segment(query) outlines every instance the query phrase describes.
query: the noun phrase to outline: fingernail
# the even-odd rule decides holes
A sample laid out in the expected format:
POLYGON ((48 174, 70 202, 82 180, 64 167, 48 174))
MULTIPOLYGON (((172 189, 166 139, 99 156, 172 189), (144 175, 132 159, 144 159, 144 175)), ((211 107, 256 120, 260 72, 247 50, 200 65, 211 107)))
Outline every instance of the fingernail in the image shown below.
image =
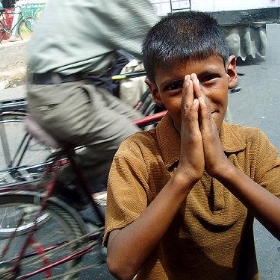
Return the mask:
POLYGON ((193 83, 199 84, 199 81, 196 74, 194 73, 191 74, 192 80, 195 82, 193 83))

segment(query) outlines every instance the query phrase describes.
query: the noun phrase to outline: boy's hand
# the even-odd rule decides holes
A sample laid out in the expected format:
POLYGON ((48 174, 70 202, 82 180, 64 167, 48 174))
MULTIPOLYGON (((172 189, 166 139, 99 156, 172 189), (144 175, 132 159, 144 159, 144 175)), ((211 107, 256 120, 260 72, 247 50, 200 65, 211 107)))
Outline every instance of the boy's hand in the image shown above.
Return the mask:
POLYGON ((228 162, 227 157, 225 156, 223 148, 220 139, 218 130, 215 122, 213 118, 211 113, 211 109, 208 103, 207 104, 207 99, 200 86, 197 78, 195 74, 192 74, 191 77, 193 81, 194 89, 194 93, 195 97, 199 100, 199 118, 201 136, 202 136, 205 166, 206 171, 213 176, 223 170, 228 162))
POLYGON ((204 169, 204 158, 202 136, 199 126, 198 117, 199 119, 199 100, 196 98, 194 98, 194 88, 193 81, 189 75, 186 75, 184 83, 182 93, 181 121, 181 150, 179 164, 176 173, 181 172, 185 178, 187 178, 193 183, 197 182, 201 177, 203 173, 204 169))

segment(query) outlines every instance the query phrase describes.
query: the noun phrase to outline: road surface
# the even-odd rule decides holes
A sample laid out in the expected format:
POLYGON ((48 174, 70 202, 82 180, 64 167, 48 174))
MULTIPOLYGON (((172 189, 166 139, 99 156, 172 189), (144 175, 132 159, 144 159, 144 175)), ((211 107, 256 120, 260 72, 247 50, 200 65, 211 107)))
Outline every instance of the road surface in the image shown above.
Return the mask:
MULTIPOLYGON (((238 65, 238 72, 242 74, 239 78, 239 85, 242 91, 229 94, 229 104, 232 120, 232 122, 244 125, 259 127, 265 132, 275 146, 280 150, 280 87, 279 83, 280 63, 280 54, 279 50, 280 38, 280 25, 275 24, 267 26, 268 42, 267 56, 265 61, 258 64, 243 63, 238 65)), ((280 242, 273 237, 270 233, 257 222, 255 224, 255 236, 257 255, 261 277, 262 280, 280 280, 280 242)))

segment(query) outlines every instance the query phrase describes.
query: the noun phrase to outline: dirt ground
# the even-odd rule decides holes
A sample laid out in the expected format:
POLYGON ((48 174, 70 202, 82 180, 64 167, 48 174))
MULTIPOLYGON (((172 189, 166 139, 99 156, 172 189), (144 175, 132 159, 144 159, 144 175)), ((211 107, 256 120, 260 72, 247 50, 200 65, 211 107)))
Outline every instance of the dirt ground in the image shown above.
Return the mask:
POLYGON ((0 88, 2 89, 10 87, 13 87, 24 84, 26 80, 26 41, 19 40, 21 41, 10 42, 4 41, 0 44, 0 88))

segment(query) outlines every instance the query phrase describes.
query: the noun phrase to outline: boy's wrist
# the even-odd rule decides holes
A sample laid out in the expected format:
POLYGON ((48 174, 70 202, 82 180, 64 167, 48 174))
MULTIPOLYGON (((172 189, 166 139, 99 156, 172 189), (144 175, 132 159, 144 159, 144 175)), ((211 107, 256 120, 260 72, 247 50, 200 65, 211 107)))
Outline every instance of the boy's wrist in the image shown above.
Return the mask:
POLYGON ((213 174, 211 174, 213 177, 220 181, 225 181, 229 180, 234 176, 236 175, 236 168, 232 163, 228 161, 229 164, 225 164, 213 174))
POLYGON ((181 192, 183 196, 187 196, 190 191, 195 184, 196 184, 198 180, 195 180, 185 174, 180 173, 176 171, 174 175, 169 182, 171 187, 172 187, 178 192, 178 196, 181 192))

